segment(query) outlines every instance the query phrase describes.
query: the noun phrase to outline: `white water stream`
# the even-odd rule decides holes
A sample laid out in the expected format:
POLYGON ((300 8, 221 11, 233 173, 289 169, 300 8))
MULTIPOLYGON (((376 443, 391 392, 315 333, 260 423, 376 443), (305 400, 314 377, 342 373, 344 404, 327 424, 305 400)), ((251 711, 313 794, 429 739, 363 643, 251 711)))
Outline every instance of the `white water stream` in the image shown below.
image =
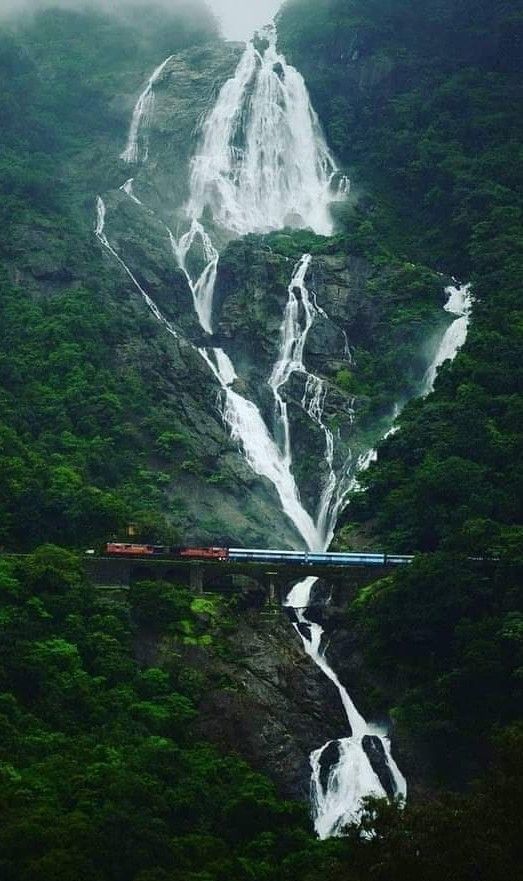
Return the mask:
POLYGON ((338 196, 332 186, 336 183, 346 193, 347 179, 340 176, 334 159, 327 145, 302 77, 277 51, 275 30, 269 28, 262 33, 267 45, 263 53, 249 43, 234 76, 223 86, 215 106, 204 123, 202 144, 192 163, 191 193, 186 212, 192 218, 201 218, 206 208, 210 208, 215 224, 237 235, 281 229, 287 225, 309 227, 319 234, 330 235, 333 228, 328 205, 338 196))
MULTIPOLYGON (((225 239, 250 233, 263 233, 286 227, 309 227, 318 234, 332 234, 331 203, 348 195, 349 180, 341 175, 327 146, 302 77, 277 53, 275 30, 267 30, 264 50, 249 43, 234 75, 223 86, 204 123, 200 146, 191 165, 190 192, 185 211, 189 229, 177 240, 169 229, 172 251, 189 284, 200 323, 205 333, 212 334, 213 298, 220 253, 202 222, 212 216, 212 225, 225 239), (203 265, 201 273, 193 278, 188 267, 194 254, 203 265)), ((325 381, 306 369, 304 355, 308 335, 315 321, 328 319, 306 282, 313 258, 305 253, 293 271, 280 332, 279 352, 268 381, 274 400, 274 429, 271 433, 258 407, 233 388, 238 378, 230 358, 220 347, 197 349, 221 388, 222 417, 252 470, 274 485, 282 508, 309 550, 324 550, 330 545, 339 513, 345 505, 350 491, 357 486, 357 475, 375 460, 377 453, 372 449, 336 473, 334 466, 335 439, 323 416, 327 392, 325 381), (324 479, 314 516, 303 506, 293 471, 293 447, 285 387, 294 374, 303 380, 301 408, 325 436, 324 479)), ((285 604, 295 610, 296 626, 306 652, 337 688, 351 729, 348 735, 311 753, 312 801, 315 829, 321 838, 341 834, 347 823, 357 819, 365 796, 406 796, 406 783, 393 758, 386 733, 366 723, 325 658, 322 628, 308 619, 307 612, 316 578, 308 578, 293 587, 285 604), (326 751, 337 755, 327 763, 326 751)), ((154 108, 154 86, 171 58, 167 59, 154 71, 135 107, 123 160, 131 163, 148 157, 147 131, 154 108)), ((445 308, 459 316, 446 335, 426 377, 426 389, 431 388, 439 365, 457 352, 466 335, 470 305, 467 289, 455 289, 445 308)), ((165 319, 107 239, 105 232, 105 205, 99 197, 96 233, 101 243, 124 269, 157 319, 176 337, 175 328, 165 319)), ((120 188, 139 206, 143 205, 133 192, 133 178, 120 188)))
POLYGON ((227 236, 241 236, 251 233, 265 233, 285 227, 309 227, 319 234, 330 235, 333 229, 330 208, 332 202, 346 197, 349 187, 348 179, 340 173, 327 145, 302 77, 277 51, 275 29, 268 28, 263 32, 267 47, 262 52, 249 42, 234 74, 223 86, 203 125, 201 144, 191 164, 190 192, 185 211, 190 227, 178 242, 172 241, 174 253, 189 282, 198 316, 205 331, 212 334, 213 298, 219 255, 203 225, 203 217, 211 216, 213 225, 227 236), (195 244, 203 251, 205 265, 201 274, 194 278, 188 272, 187 259, 195 244))
POLYGON ((218 269, 219 253, 213 246, 211 238, 206 232, 203 226, 197 219, 193 219, 190 229, 177 241, 169 229, 170 242, 174 255, 188 282, 192 294, 195 309, 202 328, 208 333, 212 334, 212 316, 213 298, 218 269), (203 251, 205 267, 201 274, 194 281, 189 272, 187 266, 187 258, 194 245, 198 240, 203 251))
POLYGON ((95 234, 104 248, 114 257, 129 277, 145 301, 148 307, 155 317, 166 329, 174 338, 178 338, 177 332, 171 323, 162 314, 154 302, 140 284, 134 275, 126 264, 109 242, 105 233, 106 207, 102 198, 98 195, 97 200, 97 219, 95 229, 95 234))
POLYGON ((149 153, 149 148, 147 132, 154 110, 155 99, 154 86, 160 77, 168 63, 173 58, 172 54, 162 62, 155 70, 149 79, 134 108, 127 144, 120 157, 126 163, 135 163, 140 161, 140 145, 143 152, 142 159, 147 161, 149 153), (140 144, 140 135, 142 139, 142 144, 140 144))
POLYGON ((319 624, 310 621, 307 616, 311 593, 317 579, 310 576, 296 585, 287 598, 286 605, 293 609, 297 619, 296 628, 306 652, 337 688, 350 726, 351 735, 336 741, 338 759, 323 772, 322 761, 325 752, 332 746, 331 741, 311 754, 312 773, 311 792, 314 825, 318 836, 323 839, 341 834, 346 826, 359 816, 363 799, 369 796, 386 797, 387 792, 372 764, 364 745, 366 740, 380 745, 381 756, 388 770, 389 795, 406 797, 406 783, 393 758, 386 732, 368 724, 357 710, 346 689, 341 683, 327 661, 322 645, 323 629, 319 624))
POLYGON ((317 317, 327 318, 325 312, 318 306, 315 294, 309 292, 305 282, 312 260, 311 254, 304 254, 294 272, 288 290, 288 299, 280 332, 280 349, 269 380, 269 385, 274 396, 276 425, 279 430, 285 459, 292 468, 292 444, 288 405, 282 394, 284 388, 294 374, 301 375, 305 381, 301 406, 311 420, 319 426, 325 438, 325 476, 316 514, 316 535, 314 544, 308 548, 317 550, 328 547, 333 536, 338 508, 333 502, 338 491, 338 500, 343 490, 344 481, 338 478, 334 470, 334 435, 324 420, 324 410, 327 391, 325 382, 307 369, 304 363, 304 351, 309 333, 317 317))
POLYGON ((257 406, 234 391, 232 387, 237 377, 236 372, 228 356, 220 349, 210 350, 213 357, 203 348, 201 354, 218 380, 224 392, 223 418, 230 430, 232 439, 240 443, 246 460, 255 473, 268 479, 276 489, 283 509, 302 537, 306 545, 311 548, 317 546, 318 540, 317 529, 311 517, 301 503, 298 489, 291 469, 292 461, 282 453, 269 431, 257 406))
POLYGON ((444 307, 445 311, 453 315, 457 316, 453 323, 448 327, 446 331, 432 363, 426 373, 423 383, 423 394, 429 394, 433 389, 438 370, 447 360, 453 360, 466 341, 472 308, 471 284, 467 284, 457 287, 451 286, 446 289, 448 299, 444 307))
POLYGON ((130 197, 132 201, 139 205, 144 204, 135 196, 133 188, 134 178, 129 178, 120 188, 120 190, 130 197))

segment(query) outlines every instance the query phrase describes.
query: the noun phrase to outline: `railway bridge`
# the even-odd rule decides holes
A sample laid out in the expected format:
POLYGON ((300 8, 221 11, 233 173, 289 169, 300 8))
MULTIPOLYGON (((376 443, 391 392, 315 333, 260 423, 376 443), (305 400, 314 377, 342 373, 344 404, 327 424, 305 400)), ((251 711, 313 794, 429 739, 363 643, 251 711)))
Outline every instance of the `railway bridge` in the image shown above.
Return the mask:
POLYGON ((332 588, 333 594, 339 596, 340 602, 361 587, 369 584, 395 571, 398 567, 393 565, 357 564, 346 566, 309 563, 304 565, 290 562, 205 561, 140 558, 86 557, 84 565, 89 579, 100 588, 128 590, 134 582, 153 580, 164 580, 187 585, 197 594, 217 592, 228 594, 238 593, 250 587, 263 591, 267 602, 272 605, 283 603, 291 588, 299 581, 310 576, 318 577, 332 588))

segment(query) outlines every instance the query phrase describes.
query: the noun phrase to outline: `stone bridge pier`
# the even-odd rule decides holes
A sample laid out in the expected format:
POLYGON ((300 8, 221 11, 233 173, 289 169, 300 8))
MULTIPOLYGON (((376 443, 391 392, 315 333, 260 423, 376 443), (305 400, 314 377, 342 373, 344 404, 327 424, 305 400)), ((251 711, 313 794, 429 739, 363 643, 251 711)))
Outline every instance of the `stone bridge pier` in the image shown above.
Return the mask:
MULTIPOLYGON (((283 605, 294 584, 308 577, 316 577, 321 585, 319 604, 323 605, 330 593, 333 607, 341 608, 354 596, 359 587, 372 583, 390 573, 391 569, 386 567, 316 567, 243 563, 203 562, 175 560, 85 557, 86 573, 91 581, 100 588, 128 590, 133 582, 161 580, 188 586, 195 594, 210 593, 255 597, 258 592, 259 602, 275 608, 283 605)), ((314 606, 314 590, 311 601, 314 606)))

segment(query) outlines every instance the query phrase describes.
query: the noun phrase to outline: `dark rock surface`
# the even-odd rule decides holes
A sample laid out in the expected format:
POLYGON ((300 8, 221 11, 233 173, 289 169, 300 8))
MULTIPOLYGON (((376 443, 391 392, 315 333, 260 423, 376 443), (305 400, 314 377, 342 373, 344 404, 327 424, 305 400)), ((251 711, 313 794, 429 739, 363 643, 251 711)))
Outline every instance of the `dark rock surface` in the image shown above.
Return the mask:
POLYGON ((242 756, 255 768, 266 772, 277 784, 283 795, 304 800, 308 798, 310 785, 310 753, 330 740, 347 734, 347 724, 336 689, 304 653, 298 638, 288 621, 279 614, 246 615, 229 641, 235 652, 225 659, 212 656, 206 651, 195 648, 184 648, 184 659, 209 676, 228 683, 225 687, 214 687, 208 690, 200 705, 200 728, 202 736, 217 744, 226 753, 235 752, 242 756))
POLYGON ((389 768, 385 750, 382 741, 378 736, 368 735, 363 738, 362 742, 362 746, 376 775, 380 781, 382 786, 389 798, 394 798, 396 793, 395 788, 394 779, 389 768))
POLYGON ((339 736, 346 728, 346 722, 336 689, 304 653, 297 637, 284 617, 274 617, 253 628, 247 621, 241 624, 234 641, 239 651, 233 663, 225 667, 234 684, 234 690, 217 690, 207 696, 201 707, 202 733, 227 750, 237 751, 254 766, 265 771, 275 780, 285 795, 304 799, 308 797, 310 782, 309 754, 329 740, 339 736))
POLYGON ((340 748, 339 741, 336 740, 329 743, 323 751, 320 760, 320 782, 323 790, 326 791, 331 770, 334 767, 338 764, 340 757, 340 748))

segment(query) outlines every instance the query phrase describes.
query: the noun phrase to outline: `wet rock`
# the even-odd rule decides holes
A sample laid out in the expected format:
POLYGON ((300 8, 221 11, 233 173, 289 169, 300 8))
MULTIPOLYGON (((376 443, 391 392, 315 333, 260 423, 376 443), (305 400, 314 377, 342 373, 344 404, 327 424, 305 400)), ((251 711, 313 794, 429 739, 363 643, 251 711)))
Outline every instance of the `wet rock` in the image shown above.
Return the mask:
POLYGON ((200 669, 211 666, 215 674, 229 679, 229 687, 210 690, 200 705, 200 729, 203 736, 213 741, 225 752, 235 752, 247 759, 252 766, 265 772, 274 779, 283 795, 304 800, 309 798, 311 772, 309 756, 311 752, 346 731, 347 725, 337 690, 304 653, 298 635, 293 632, 290 622, 280 615, 258 615, 243 620, 230 642, 236 647, 237 654, 226 661, 189 653, 186 657, 200 669))
POLYGON ((378 736, 372 735, 366 735, 362 741, 362 747, 367 756, 372 767, 388 797, 392 799, 396 794, 396 789, 393 776, 389 766, 385 750, 382 741, 378 736))
POLYGON ((320 783, 324 791, 326 791, 331 770, 333 768, 338 764, 340 757, 340 750, 339 741, 332 741, 326 746, 321 755, 320 762, 320 783))

